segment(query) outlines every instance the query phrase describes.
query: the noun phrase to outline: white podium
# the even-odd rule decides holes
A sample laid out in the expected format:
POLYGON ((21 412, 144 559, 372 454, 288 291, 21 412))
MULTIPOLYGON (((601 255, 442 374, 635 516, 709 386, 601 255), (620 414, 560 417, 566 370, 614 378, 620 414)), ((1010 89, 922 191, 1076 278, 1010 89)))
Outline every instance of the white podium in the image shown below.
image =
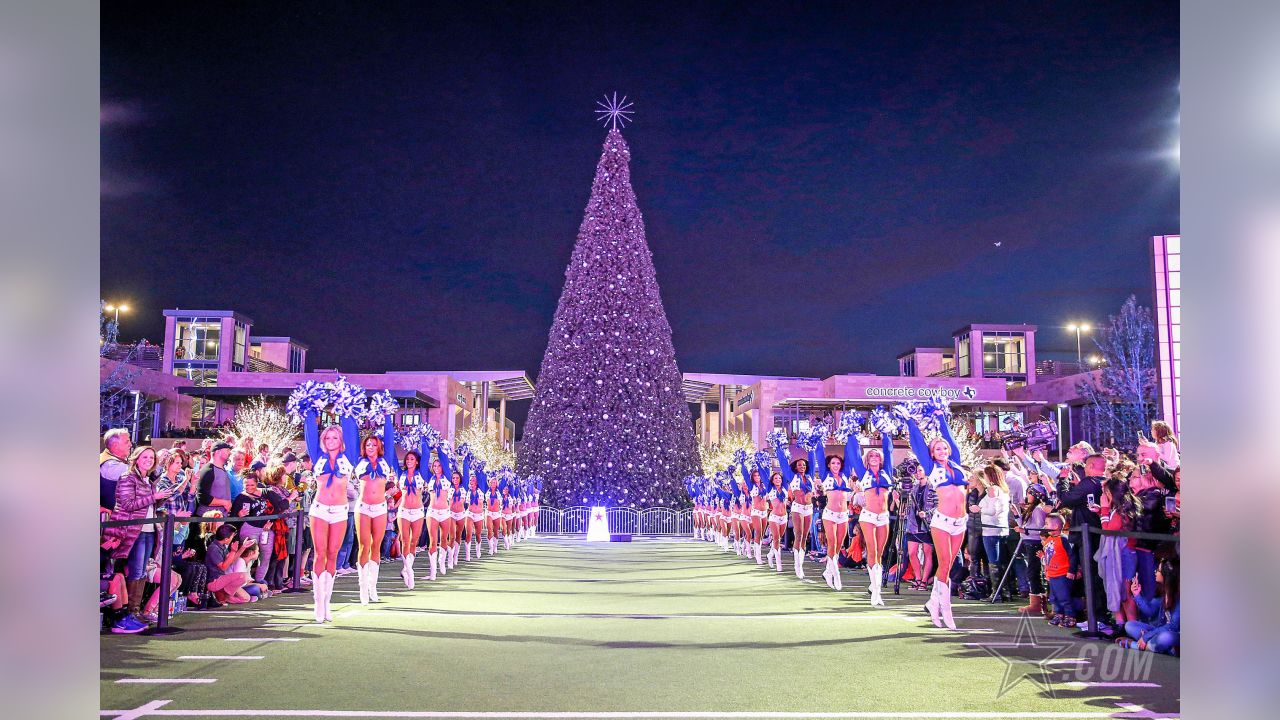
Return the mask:
POLYGON ((596 506, 591 509, 587 534, 586 541, 598 541, 609 542, 610 538, 607 509, 601 506, 596 506))

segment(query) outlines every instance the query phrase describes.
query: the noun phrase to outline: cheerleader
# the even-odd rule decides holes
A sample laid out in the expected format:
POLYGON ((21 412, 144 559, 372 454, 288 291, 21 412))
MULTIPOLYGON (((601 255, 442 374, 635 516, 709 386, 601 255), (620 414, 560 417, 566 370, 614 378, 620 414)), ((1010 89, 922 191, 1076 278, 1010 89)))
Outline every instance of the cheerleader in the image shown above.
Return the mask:
POLYGON ((472 545, 474 541, 476 560, 481 557, 480 533, 484 520, 484 487, 488 485, 482 467, 478 467, 476 475, 469 479, 465 500, 466 507, 465 516, 465 545, 466 551, 465 558, 469 563, 472 553, 472 545))
POLYGON ((857 478, 858 493, 854 502, 862 507, 858 521, 867 552, 871 605, 884 606, 880 595, 883 579, 882 557, 889 538, 890 501, 893 484, 891 475, 886 468, 892 467, 892 438, 888 432, 881 430, 881 449, 869 448, 863 457, 859 457, 858 434, 850 432, 846 441, 844 456, 853 476, 857 478))
POLYGON ((537 533, 538 523, 540 519, 540 500, 542 481, 541 477, 535 477, 533 481, 533 485, 531 501, 531 521, 529 531, 530 537, 536 537, 537 533))
MULTIPOLYGON (((841 456, 832 456, 824 458, 824 468, 822 490, 826 498, 826 506, 822 514, 823 530, 827 552, 823 577, 831 588, 838 591, 842 589, 842 583, 838 559, 848 532, 848 510, 849 496, 853 493, 848 480, 842 473, 844 462, 841 456)), ((820 451, 825 457, 825 449, 820 441, 820 451)))
POLYGON ((732 522, 731 510, 732 492, 729 482, 723 474, 718 474, 714 488, 717 512, 718 545, 726 552, 730 552, 729 533, 732 522))
POLYGON ((746 492, 747 499, 748 541, 750 548, 753 552, 757 565, 764 565, 761 553, 761 546, 765 521, 768 514, 768 503, 765 497, 766 491, 762 480, 761 469, 757 467, 748 472, 746 460, 743 456, 741 463, 743 475, 751 479, 746 492))
POLYGON ((938 503, 929 526, 939 560, 930 599, 925 606, 935 626, 956 629, 951 610, 950 572, 956 556, 962 547, 967 521, 965 502, 967 482, 964 469, 952 458, 960 458, 960 451, 952 436, 944 415, 938 419, 941 437, 927 443, 916 420, 904 407, 900 406, 894 410, 905 417, 911 449, 925 471, 937 494, 938 503))
POLYGON ((395 482, 395 475, 384 456, 384 438, 391 438, 394 431, 393 414, 387 413, 383 438, 371 434, 362 444, 362 456, 353 473, 360 483, 355 519, 359 545, 358 570, 361 603, 380 602, 376 587, 379 569, 381 546, 386 527, 388 512, 386 493, 388 484, 395 482))
POLYGON ((310 409, 305 412, 304 437, 310 456, 316 459, 312 469, 316 490, 308 511, 314 549, 313 570, 315 577, 312 586, 315 605, 315 618, 318 623, 333 621, 330 606, 336 569, 336 558, 345 536, 347 523, 347 507, 346 488, 353 471, 355 450, 359 445, 359 430, 352 418, 343 418, 342 425, 330 425, 317 433, 317 410, 310 409))
MULTIPOLYGON (((403 467, 404 472, 398 477, 397 486, 401 494, 401 503, 397 513, 397 538, 402 560, 401 578, 409 590, 415 587, 413 565, 418 541, 425 521, 425 513, 422 494, 425 483, 421 474, 422 451, 410 449, 406 452, 403 467)), ((392 467, 398 467, 395 448, 393 444, 388 446, 388 453, 392 467)))
POLYGON ((777 572, 783 572, 782 559, 782 542, 785 534, 787 523, 787 492, 783 484, 783 476, 781 472, 773 472, 770 477, 770 488, 765 492, 764 497, 769 506, 768 519, 771 547, 769 558, 769 567, 776 567, 777 572))
POLYGON ((485 495, 487 505, 485 519, 487 539, 490 555, 496 555, 497 549, 497 538, 501 532, 502 521, 501 514, 501 497, 500 482, 498 477, 491 477, 487 484, 488 489, 485 495))
MULTIPOLYGON (((802 457, 790 462, 780 441, 775 447, 780 469, 787 483, 790 504, 793 533, 793 546, 792 551, 795 575, 800 579, 804 579, 803 564, 812 522, 813 506, 813 499, 816 488, 808 473, 810 462, 802 457)), ((810 451, 809 458, 813 459, 816 451, 810 451)))
POLYGON ((511 533, 513 524, 515 499, 511 493, 511 482, 504 482, 500 488, 500 508, 501 516, 500 525, 502 532, 504 549, 509 551, 512 547, 512 542, 511 533))
POLYGON ((430 465, 431 475, 424 488, 430 498, 427 513, 427 531, 430 568, 429 580, 435 580, 438 567, 443 575, 445 571, 444 531, 450 519, 450 505, 452 493, 452 484, 444 472, 444 464, 450 461, 442 443, 435 448, 436 458, 430 465))
POLYGON ((460 540, 464 532, 467 519, 466 502, 467 494, 465 482, 469 483, 471 476, 469 464, 472 456, 468 455, 463 459, 463 469, 461 473, 455 472, 453 476, 453 489, 450 504, 450 517, 448 531, 448 541, 446 557, 449 570, 456 567, 460 549, 460 540))

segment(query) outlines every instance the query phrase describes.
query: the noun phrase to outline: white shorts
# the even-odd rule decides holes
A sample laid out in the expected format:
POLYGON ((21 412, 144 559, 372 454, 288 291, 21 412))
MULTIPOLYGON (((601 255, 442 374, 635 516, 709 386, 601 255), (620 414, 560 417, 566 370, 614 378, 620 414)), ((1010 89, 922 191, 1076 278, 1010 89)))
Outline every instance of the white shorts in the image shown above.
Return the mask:
POLYGON ((514 519, 514 514, 510 511, 504 511, 502 514, 502 520, 510 521, 514 519))
POLYGON ((467 510, 466 517, 471 520, 477 522, 482 522, 485 517, 483 511, 478 512, 467 510))
POLYGON ((309 516, 326 522, 331 524, 339 522, 345 522, 348 518, 347 505, 326 505, 316 502, 312 502, 309 509, 309 516))
POLYGON ((451 516, 449 508, 429 508, 427 512, 427 517, 438 522, 443 522, 449 520, 451 516))
POLYGON ((813 513, 813 509, 812 504, 807 504, 793 503, 791 507, 791 512, 805 517, 811 517, 813 513))
POLYGON ((967 517, 962 517, 956 518, 944 515, 939 512, 935 512, 930 522, 930 527, 939 529, 951 535, 958 535, 963 534, 966 529, 967 523, 967 517))
POLYGON ((837 512, 829 509, 823 510, 822 519, 825 521, 833 522, 834 523, 847 524, 849 516, 848 511, 843 511, 837 512))
POLYGON ((861 523, 867 523, 877 527, 883 527, 888 525, 890 520, 890 512, 878 513, 873 513, 865 509, 859 514, 858 521, 861 523))
POLYGON ((425 516, 425 512, 423 508, 402 508, 399 509, 398 514, 399 519, 411 522, 422 520, 425 516))
POLYGON ((773 524, 785 524, 787 520, 786 515, 774 515, 770 514, 768 517, 768 523, 773 524))
POLYGON ((753 508, 750 512, 750 516, 753 518, 763 518, 767 517, 768 513, 767 509, 757 509, 753 508))
POLYGON ((458 521, 463 521, 466 517, 466 511, 459 511, 455 512, 450 510, 450 516, 453 520, 458 521))
POLYGON ((375 518, 385 516, 388 510, 386 502, 373 505, 363 502, 359 502, 356 509, 356 513, 371 518, 375 518))

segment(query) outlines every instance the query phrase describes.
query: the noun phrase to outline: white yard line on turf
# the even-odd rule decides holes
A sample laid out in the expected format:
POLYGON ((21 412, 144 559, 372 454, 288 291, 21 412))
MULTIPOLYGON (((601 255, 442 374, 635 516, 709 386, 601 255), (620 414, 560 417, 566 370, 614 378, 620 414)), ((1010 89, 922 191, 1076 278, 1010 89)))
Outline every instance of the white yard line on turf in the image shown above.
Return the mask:
MULTIPOLYGON (((132 710, 121 713, 116 715, 116 720, 135 720, 145 716, 171 702, 171 700, 154 700, 132 710)), ((100 713, 105 715, 108 713, 100 713)))
POLYGON ((145 707, 130 711, 102 711, 100 715, 136 718, 155 716, 241 717, 352 717, 385 718, 503 718, 541 720, 575 720, 629 718, 731 718, 787 720, 809 718, 854 719, 892 718, 907 720, 991 718, 1000 719, 1020 718, 1054 720, 1081 719, 1177 717, 1153 713, 1140 706, 1126 705, 1116 712, 1094 711, 1058 712, 1041 711, 1011 712, 981 712, 868 711, 862 712, 777 712, 759 711, 725 712, 697 711, 541 712, 507 712, 332 710, 289 709, 273 710, 229 709, 204 710, 182 709, 158 709, 142 712, 145 707))
POLYGON ((387 606, 378 609, 382 611, 454 616, 462 617, 471 616, 479 617, 540 618, 611 619, 682 619, 742 621, 747 620, 777 620, 781 619, 804 620, 919 620, 923 618, 895 614, 871 612, 845 613, 765 614, 755 615, 733 614, 666 614, 638 612, 634 613, 531 613, 509 612, 479 612, 440 610, 387 606))
POLYGON ((185 655, 176 658, 181 661, 188 660, 208 660, 235 661, 262 660, 265 656, 249 655, 238 655, 234 656, 216 655, 185 655))
POLYGON ((210 684, 216 682, 216 679, 204 678, 175 678, 171 679, 157 678, 126 678, 115 681, 116 684, 210 684))
POLYGON ((1098 688, 1158 688, 1162 687, 1160 684, 1151 682, 1099 682, 1069 681, 1064 684, 1073 687, 1098 688))
POLYGON ((301 638, 226 638, 223 640, 234 642, 299 642, 301 638))

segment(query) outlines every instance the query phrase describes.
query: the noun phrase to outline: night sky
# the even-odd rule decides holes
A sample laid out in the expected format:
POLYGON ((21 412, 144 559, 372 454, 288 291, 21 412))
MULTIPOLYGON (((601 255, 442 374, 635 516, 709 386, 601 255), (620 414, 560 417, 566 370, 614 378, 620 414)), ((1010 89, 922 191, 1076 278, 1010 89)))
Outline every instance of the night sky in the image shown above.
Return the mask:
POLYGON ((102 297, 131 304, 122 335, 163 340, 162 308, 236 309, 253 318, 257 335, 291 335, 310 344, 309 367, 348 370, 523 369, 535 378, 605 133, 594 120, 595 101, 614 89, 635 101, 635 123, 624 132, 633 156, 632 171, 681 370, 819 376, 848 372, 896 373, 895 355, 911 347, 949 344, 950 332, 973 321, 1038 323, 1040 356, 1074 357, 1074 336, 1060 327, 1071 319, 1104 320, 1131 293, 1151 305, 1149 235, 1179 232, 1176 144, 1178 105, 1178 4, 1124 3, 994 10, 981 3, 911 10, 846 3, 612 3, 461 3, 390 10, 314 3, 288 10, 246 4, 118 3, 102 7, 102 297))

